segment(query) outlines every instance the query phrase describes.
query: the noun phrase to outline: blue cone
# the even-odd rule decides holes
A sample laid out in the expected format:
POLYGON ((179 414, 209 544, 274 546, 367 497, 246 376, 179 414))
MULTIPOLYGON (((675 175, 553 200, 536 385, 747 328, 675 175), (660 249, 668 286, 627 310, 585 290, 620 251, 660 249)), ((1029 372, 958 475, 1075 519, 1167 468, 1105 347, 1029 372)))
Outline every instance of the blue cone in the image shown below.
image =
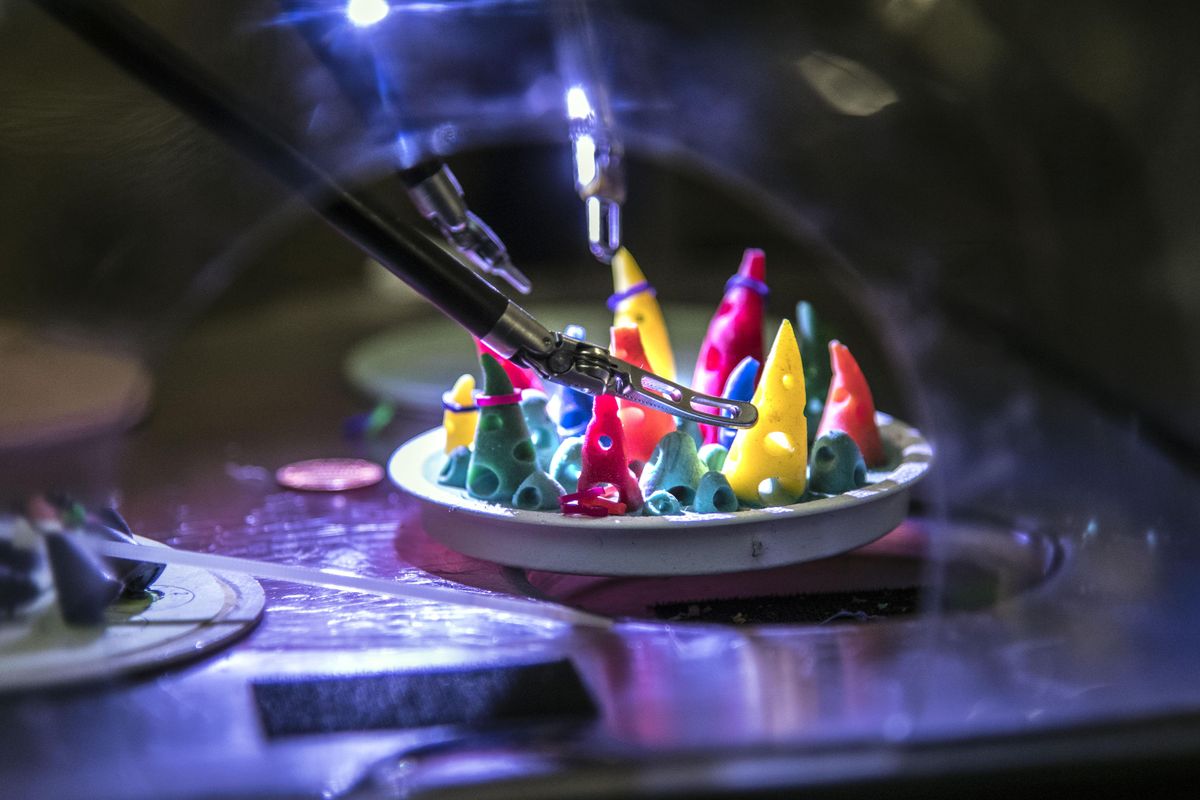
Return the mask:
POLYGON ((549 476, 560 485, 569 493, 578 492, 578 484, 582 466, 582 454, 584 441, 582 437, 576 436, 563 439, 555 453, 551 461, 549 476))
POLYGON ((864 486, 867 482, 867 472, 864 459, 853 438, 843 431, 834 428, 814 442, 810 460, 809 488, 813 491, 828 494, 839 494, 864 486))
POLYGON ((537 390, 525 390, 520 405, 535 450, 537 465, 543 471, 549 470, 551 460, 561 440, 556 427, 547 410, 548 398, 545 393, 537 390))
MULTIPOLYGON (((591 395, 560 385, 555 386, 555 394, 550 400, 548 410, 551 417, 556 421, 558 435, 562 438, 584 435, 587 426, 591 419, 594 399, 591 395)), ((581 326, 572 324, 563 329, 566 335, 581 341, 586 341, 586 330, 581 326)))
MULTIPOLYGON (((729 375, 723 389, 722 396, 728 399, 742 401, 750 401, 754 393, 756 379, 760 365, 759 361, 750 356, 746 356, 738 364, 729 375)), ((718 442, 728 449, 731 445, 738 429, 730 428, 722 428, 719 432, 718 442)))
POLYGON ((561 438, 583 435, 592 416, 593 400, 592 396, 558 384, 555 388, 555 394, 550 403, 549 412, 557 422, 556 430, 561 438))
POLYGON ((563 487, 543 471, 537 470, 530 474, 519 486, 512 499, 513 507, 524 510, 559 510, 559 497, 566 493, 563 487))
POLYGON ((686 432, 677 430, 669 433, 660 440, 642 473, 639 483, 644 497, 649 497, 657 491, 664 490, 672 494, 684 505, 691 505, 695 498, 696 488, 705 470, 697 454, 696 444, 686 432))
POLYGON ((467 446, 458 446, 448 454, 437 479, 437 484, 458 488, 465 488, 471 453, 467 446))
POLYGON ((738 500, 727 479, 720 471, 709 471, 704 474, 699 481, 693 510, 698 513, 728 513, 736 511, 739 505, 738 500))

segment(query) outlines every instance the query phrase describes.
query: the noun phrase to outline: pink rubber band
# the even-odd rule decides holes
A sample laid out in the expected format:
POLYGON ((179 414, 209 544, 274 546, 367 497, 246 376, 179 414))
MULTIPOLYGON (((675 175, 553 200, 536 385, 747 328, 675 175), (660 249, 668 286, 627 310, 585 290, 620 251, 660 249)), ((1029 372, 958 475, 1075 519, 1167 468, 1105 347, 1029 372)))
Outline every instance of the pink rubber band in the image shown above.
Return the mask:
POLYGON ((475 399, 477 406, 482 407, 515 404, 520 402, 522 398, 522 392, 518 391, 510 394, 498 395, 478 395, 475 399))

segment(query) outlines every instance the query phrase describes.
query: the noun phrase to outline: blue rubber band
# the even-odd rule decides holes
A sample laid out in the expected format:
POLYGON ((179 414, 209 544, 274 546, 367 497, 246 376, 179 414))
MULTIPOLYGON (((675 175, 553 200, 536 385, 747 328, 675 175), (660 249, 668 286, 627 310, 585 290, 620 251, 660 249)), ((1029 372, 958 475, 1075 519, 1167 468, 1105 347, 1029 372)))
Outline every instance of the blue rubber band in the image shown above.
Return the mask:
POLYGON ((769 289, 765 282, 753 278, 737 274, 728 279, 724 291, 728 291, 732 288, 739 286, 753 291, 765 298, 769 293, 769 289))
POLYGON ((616 293, 610 296, 607 301, 607 306, 610 312, 616 312, 618 306, 621 302, 642 292, 647 292, 652 296, 656 296, 656 290, 647 282, 642 282, 634 285, 622 292, 616 293))
POLYGON ((475 411, 479 408, 476 404, 464 405, 456 403, 449 399, 451 395, 447 392, 442 395, 442 406, 444 410, 458 413, 465 412, 475 411))

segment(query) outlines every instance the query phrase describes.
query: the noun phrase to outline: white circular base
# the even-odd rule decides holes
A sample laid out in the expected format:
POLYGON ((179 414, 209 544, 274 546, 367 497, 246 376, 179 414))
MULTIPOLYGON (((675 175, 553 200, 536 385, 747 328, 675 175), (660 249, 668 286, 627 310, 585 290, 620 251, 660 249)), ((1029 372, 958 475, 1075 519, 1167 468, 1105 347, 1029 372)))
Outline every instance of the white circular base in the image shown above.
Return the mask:
POLYGON ((75 685, 164 667, 218 648, 248 631, 260 618, 266 600, 261 586, 251 577, 232 573, 218 573, 190 567, 168 566, 151 587, 151 598, 121 599, 106 611, 104 626, 87 627, 69 626, 62 621, 51 591, 10 621, 0 621, 0 692, 75 685))

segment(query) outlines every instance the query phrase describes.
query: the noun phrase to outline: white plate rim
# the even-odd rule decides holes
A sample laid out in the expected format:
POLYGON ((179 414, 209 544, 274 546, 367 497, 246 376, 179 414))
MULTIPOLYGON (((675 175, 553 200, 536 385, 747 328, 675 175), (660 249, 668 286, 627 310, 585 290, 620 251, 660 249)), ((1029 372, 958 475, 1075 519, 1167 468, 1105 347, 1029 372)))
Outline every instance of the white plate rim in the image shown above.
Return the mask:
POLYGON ((916 428, 878 411, 876 417, 884 441, 900 453, 900 461, 888 471, 869 471, 870 484, 843 494, 780 507, 740 510, 732 513, 653 516, 568 517, 556 511, 529 511, 511 508, 469 497, 458 489, 441 486, 428 477, 429 461, 444 450, 444 431, 440 426, 420 434, 401 445, 388 460, 387 471, 392 483, 428 504, 502 525, 561 528, 565 531, 630 530, 652 530, 722 526, 739 528, 765 522, 776 525, 787 520, 823 515, 848 507, 857 507, 886 499, 907 491, 927 473, 933 459, 933 449, 916 428))

